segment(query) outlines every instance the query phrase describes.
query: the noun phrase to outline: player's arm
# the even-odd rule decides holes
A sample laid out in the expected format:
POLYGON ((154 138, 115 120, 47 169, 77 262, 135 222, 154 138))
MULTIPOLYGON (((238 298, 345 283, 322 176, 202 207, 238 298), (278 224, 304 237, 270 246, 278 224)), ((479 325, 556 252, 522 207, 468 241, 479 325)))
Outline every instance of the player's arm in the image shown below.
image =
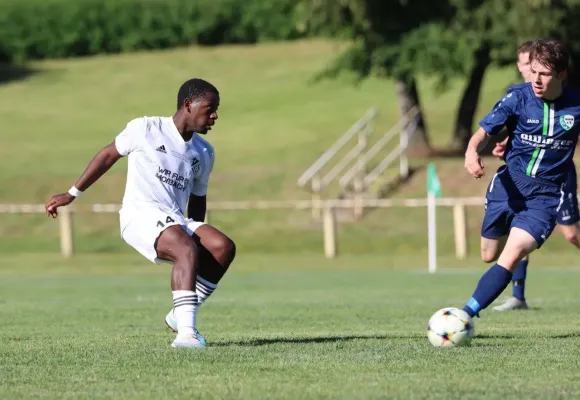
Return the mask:
POLYGON ((188 217, 198 222, 204 222, 207 208, 207 196, 205 195, 201 196, 190 194, 187 211, 188 217))
POLYGON ((505 152, 507 147, 507 143, 509 139, 509 136, 502 141, 496 143, 494 149, 492 150, 492 154, 500 159, 504 159, 505 152))
POLYGON ((139 144, 144 132, 144 120, 138 118, 129 122, 124 130, 116 137, 114 142, 108 145, 96 154, 74 186, 70 189, 68 193, 64 193, 53 196, 45 206, 47 215, 56 218, 58 214, 57 211, 58 207, 68 205, 81 193, 87 189, 94 183, 118 161, 121 157, 126 156, 131 152, 139 149, 139 144))
POLYGON ((208 145, 208 151, 207 151, 209 159, 207 160, 208 164, 202 170, 202 175, 193 181, 189 198, 187 209, 187 216, 197 222, 204 222, 205 220, 207 209, 207 194, 210 176, 215 162, 215 152, 212 146, 208 145))
POLYGON ((509 120, 515 116, 520 94, 516 92, 508 92, 495 106, 493 110, 484 117, 480 122, 480 127, 475 133, 470 140, 465 155, 465 169, 475 178, 481 178, 484 174, 484 166, 479 153, 487 144, 490 135, 496 135, 505 127, 509 120))
POLYGON ((484 174, 484 165, 479 153, 487 144, 489 137, 487 133, 484 129, 480 127, 474 134, 469 141, 465 155, 465 168, 473 177, 478 178, 482 177, 484 174))
POLYGON ((118 151, 114 142, 105 147, 96 154, 74 186, 69 192, 60 194, 54 195, 45 206, 47 215, 56 218, 58 214, 57 209, 61 206, 69 205, 80 193, 85 191, 94 183, 118 161, 122 156, 118 151))
POLYGON ((117 162, 122 156, 118 151, 114 142, 105 147, 96 154, 74 186, 80 191, 85 191, 93 184, 117 162))

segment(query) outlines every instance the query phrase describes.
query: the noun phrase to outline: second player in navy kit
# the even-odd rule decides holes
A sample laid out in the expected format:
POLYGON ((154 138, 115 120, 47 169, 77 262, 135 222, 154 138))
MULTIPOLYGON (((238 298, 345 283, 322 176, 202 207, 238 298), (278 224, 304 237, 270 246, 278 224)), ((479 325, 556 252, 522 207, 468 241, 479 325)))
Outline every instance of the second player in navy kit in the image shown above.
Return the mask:
POLYGON ((482 226, 481 255, 485 262, 497 261, 481 278, 471 298, 463 309, 472 316, 477 315, 497 298, 511 281, 512 273, 522 258, 541 246, 551 234, 555 226, 557 215, 565 200, 566 181, 580 132, 580 92, 562 87, 567 75, 569 56, 560 42, 539 40, 534 42, 530 54, 530 72, 531 82, 512 87, 480 124, 480 128, 471 138, 465 157, 465 167, 472 176, 480 179, 484 174, 484 166, 478 152, 484 145, 489 135, 497 134, 503 127, 507 128, 510 137, 505 154, 506 165, 500 167, 491 180, 486 195, 486 211, 482 226))

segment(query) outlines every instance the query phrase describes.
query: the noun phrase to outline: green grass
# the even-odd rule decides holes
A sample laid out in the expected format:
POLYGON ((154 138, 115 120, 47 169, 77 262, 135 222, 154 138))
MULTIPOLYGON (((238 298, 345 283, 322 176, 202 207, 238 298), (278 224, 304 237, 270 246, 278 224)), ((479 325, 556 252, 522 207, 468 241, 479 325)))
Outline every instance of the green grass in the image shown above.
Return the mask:
POLYGON ((580 336, 575 315, 580 301, 575 293, 580 271, 570 259, 552 256, 542 268, 529 268, 528 297, 533 309, 527 312, 504 313, 484 312, 476 322, 477 336, 471 347, 442 350, 431 347, 425 336, 426 321, 435 310, 447 306, 460 306, 468 298, 483 268, 472 260, 462 265, 443 258, 440 273, 428 275, 419 257, 346 257, 334 263, 315 256, 249 256, 242 253, 211 299, 200 309, 199 326, 211 345, 203 350, 171 349, 172 334, 164 327, 163 317, 171 305, 168 266, 154 266, 136 256, 84 256, 67 262, 54 255, 5 257, 0 268, 0 311, 4 322, 0 328, 0 398, 77 398, 217 398, 286 399, 351 398, 416 399, 449 398, 482 399, 534 399, 575 398, 580 396, 577 373, 580 367, 580 336))

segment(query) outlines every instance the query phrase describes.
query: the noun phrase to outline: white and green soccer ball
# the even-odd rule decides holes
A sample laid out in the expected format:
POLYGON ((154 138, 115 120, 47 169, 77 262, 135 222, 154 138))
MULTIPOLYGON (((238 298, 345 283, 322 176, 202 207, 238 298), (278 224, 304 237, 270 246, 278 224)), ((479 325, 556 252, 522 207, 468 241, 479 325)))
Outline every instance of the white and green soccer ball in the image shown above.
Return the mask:
POLYGON ((427 335, 431 344, 436 347, 444 347, 469 346, 475 334, 474 320, 464 311, 454 307, 448 307, 439 310, 432 315, 428 323, 427 335))

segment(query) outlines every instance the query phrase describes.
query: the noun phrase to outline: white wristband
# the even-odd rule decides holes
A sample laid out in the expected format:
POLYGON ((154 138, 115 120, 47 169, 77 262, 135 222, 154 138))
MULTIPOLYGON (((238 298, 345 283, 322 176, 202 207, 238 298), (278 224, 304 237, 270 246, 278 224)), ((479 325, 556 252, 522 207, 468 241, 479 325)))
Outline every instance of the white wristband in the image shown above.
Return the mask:
POLYGON ((74 186, 72 186, 68 193, 73 196, 76 197, 80 196, 83 192, 78 189, 74 186))

